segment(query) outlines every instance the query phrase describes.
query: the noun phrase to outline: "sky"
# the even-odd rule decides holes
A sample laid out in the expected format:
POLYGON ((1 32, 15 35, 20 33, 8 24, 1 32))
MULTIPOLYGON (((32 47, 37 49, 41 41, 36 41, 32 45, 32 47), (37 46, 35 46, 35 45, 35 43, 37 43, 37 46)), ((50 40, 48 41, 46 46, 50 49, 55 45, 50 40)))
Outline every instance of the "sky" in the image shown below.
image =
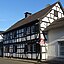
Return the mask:
MULTIPOLYGON (((15 23, 19 21, 19 20, 24 18, 25 17, 24 14, 25 12, 29 12, 33 14, 41 10, 47 6, 47 4, 52 4, 58 1, 59 0, 0 0, 0 31, 5 31, 6 30, 15 23)), ((64 8, 64 0, 60 0, 61 3, 64 8)))

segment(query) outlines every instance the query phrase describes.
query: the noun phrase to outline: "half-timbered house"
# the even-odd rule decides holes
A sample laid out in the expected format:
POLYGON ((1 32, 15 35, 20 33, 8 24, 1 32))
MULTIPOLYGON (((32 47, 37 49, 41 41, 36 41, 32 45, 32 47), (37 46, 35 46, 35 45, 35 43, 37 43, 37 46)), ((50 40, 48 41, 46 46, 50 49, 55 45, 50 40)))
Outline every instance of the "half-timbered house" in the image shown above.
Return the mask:
POLYGON ((47 54, 49 49, 48 48, 48 37, 47 32, 44 32, 44 29, 48 26, 53 22, 58 19, 64 17, 64 15, 62 14, 64 14, 62 6, 60 2, 57 2, 53 4, 46 7, 40 11, 34 14, 33 14, 26 12, 25 14, 25 18, 19 21, 12 26, 3 33, 3 40, 4 38, 3 42, 4 46, 3 45, 4 49, 4 52, 3 50, 4 57, 11 57, 20 58, 35 59, 39 59, 43 60, 48 59, 48 54, 47 54))

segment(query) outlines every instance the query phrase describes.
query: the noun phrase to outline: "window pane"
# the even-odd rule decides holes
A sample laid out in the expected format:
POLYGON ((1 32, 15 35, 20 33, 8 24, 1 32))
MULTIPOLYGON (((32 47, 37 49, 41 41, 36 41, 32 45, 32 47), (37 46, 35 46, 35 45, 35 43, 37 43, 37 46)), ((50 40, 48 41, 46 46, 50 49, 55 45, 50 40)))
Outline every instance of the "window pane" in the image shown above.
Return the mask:
POLYGON ((58 11, 54 10, 54 16, 58 17, 58 11))
POLYGON ((17 46, 14 45, 13 47, 13 51, 14 53, 17 52, 17 46))
POLYGON ((36 44, 33 44, 33 52, 36 52, 36 44))
POLYGON ((38 33, 39 31, 39 24, 36 24, 35 27, 35 32, 38 33))
POLYGON ((60 55, 64 56, 64 41, 60 41, 59 43, 60 47, 60 55))
POLYGON ((32 34, 35 33, 35 26, 31 26, 31 32, 32 34))
POLYGON ((30 34, 30 27, 27 27, 27 35, 30 34))

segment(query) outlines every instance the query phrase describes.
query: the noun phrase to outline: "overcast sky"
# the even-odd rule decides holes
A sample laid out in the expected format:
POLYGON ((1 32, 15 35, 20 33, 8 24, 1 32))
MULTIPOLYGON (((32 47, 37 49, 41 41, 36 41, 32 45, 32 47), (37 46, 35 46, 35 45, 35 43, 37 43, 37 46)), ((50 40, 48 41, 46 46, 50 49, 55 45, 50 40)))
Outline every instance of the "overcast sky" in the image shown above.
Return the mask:
MULTIPOLYGON (((27 11, 32 13, 32 14, 39 11, 44 8, 45 8, 47 4, 52 4, 58 1, 59 0, 0 0, 0 31, 3 31, 7 29, 12 25, 18 21, 19 20, 23 18, 24 18, 24 13, 27 11)), ((64 0, 60 0, 61 3, 64 8, 64 0)))

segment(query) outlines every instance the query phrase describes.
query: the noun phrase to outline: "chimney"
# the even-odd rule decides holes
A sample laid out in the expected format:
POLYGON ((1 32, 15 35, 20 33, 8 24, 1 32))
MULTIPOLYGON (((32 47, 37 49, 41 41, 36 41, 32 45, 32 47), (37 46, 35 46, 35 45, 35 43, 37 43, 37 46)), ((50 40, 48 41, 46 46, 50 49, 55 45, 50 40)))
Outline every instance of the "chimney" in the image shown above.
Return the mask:
POLYGON ((23 13, 25 14, 25 18, 30 16, 32 14, 28 12, 23 13))

